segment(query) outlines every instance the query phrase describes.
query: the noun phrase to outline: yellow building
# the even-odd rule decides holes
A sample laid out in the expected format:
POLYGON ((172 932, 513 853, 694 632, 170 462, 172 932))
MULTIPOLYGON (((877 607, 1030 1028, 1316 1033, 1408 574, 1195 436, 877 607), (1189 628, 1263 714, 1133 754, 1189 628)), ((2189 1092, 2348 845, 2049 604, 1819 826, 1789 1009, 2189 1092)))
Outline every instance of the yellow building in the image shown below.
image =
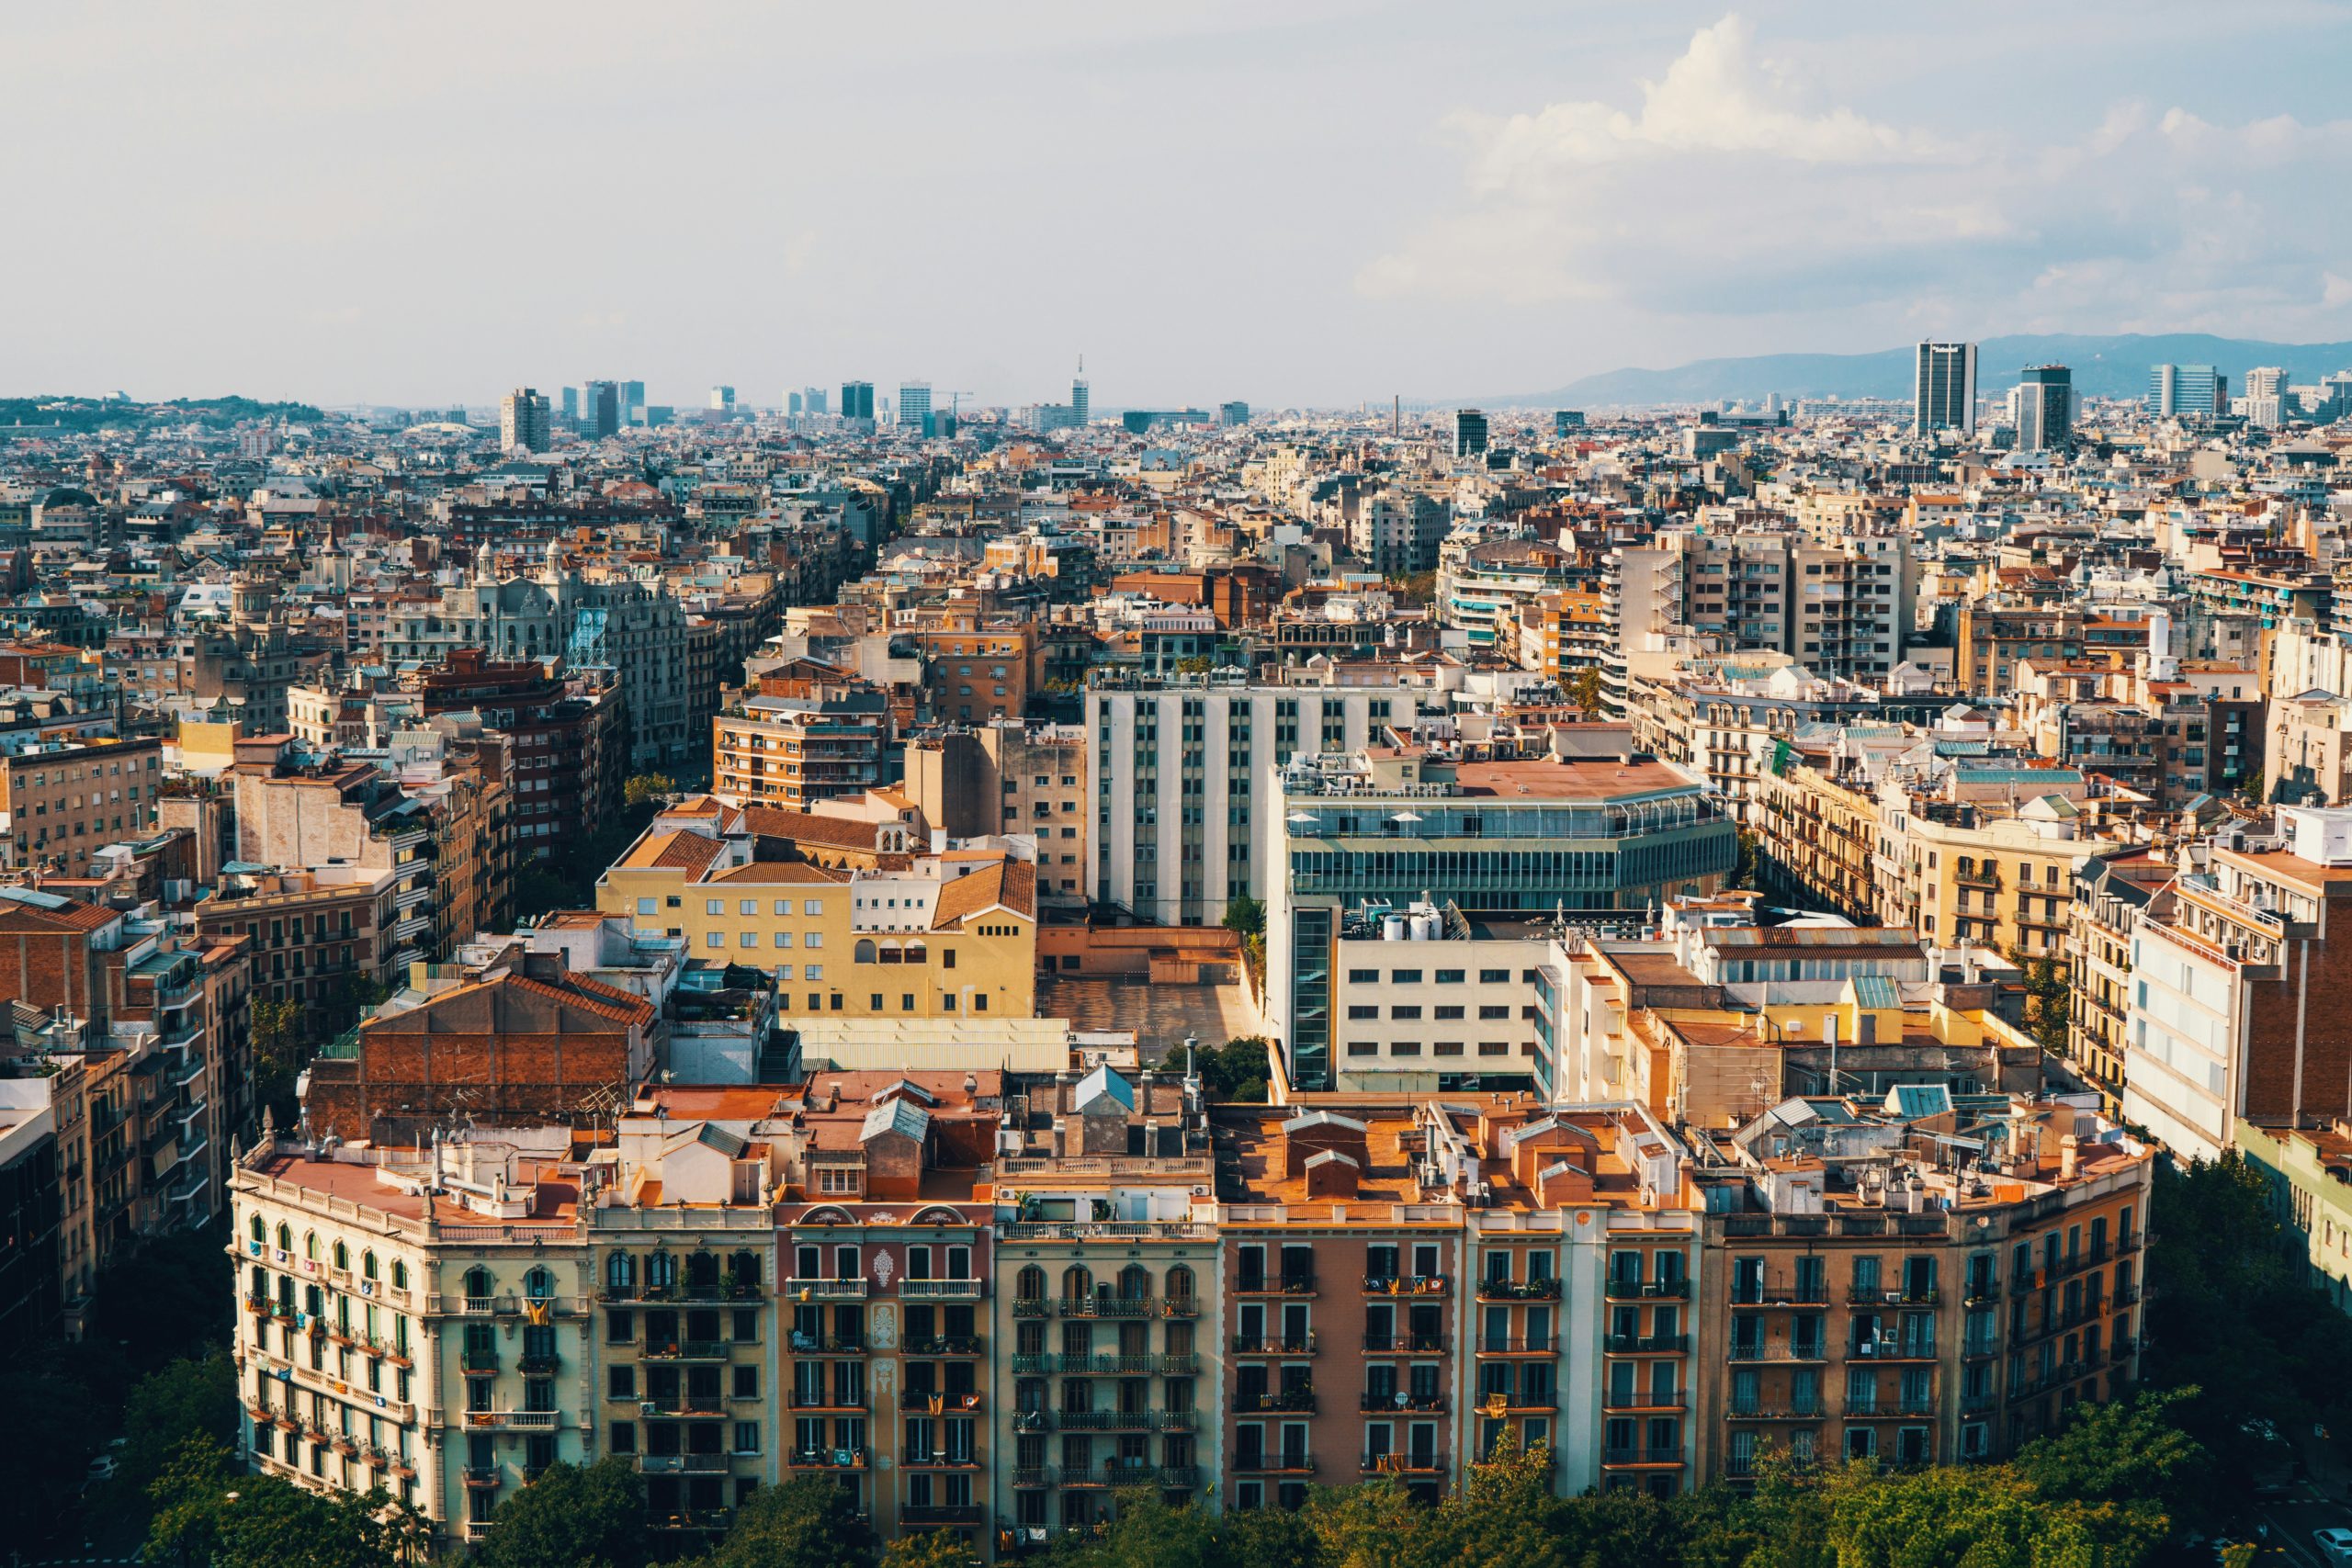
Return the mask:
POLYGON ((2016 807, 1989 797, 1960 802, 1925 798, 1891 784, 1881 794, 1879 915, 1886 923, 1908 926, 1932 943, 1987 945, 2004 953, 2065 963, 2075 873, 2103 843, 2087 836, 2089 817, 2077 807, 2085 788, 2081 774, 2065 769, 1989 768, 1955 770, 1962 789, 1973 784, 2013 792, 2016 807))
POLYGON ((1865 790, 1838 783, 1828 771, 1829 759, 1817 753, 1791 752, 1755 778, 1756 804, 1753 818, 1760 873, 1781 892, 1823 905, 1859 920, 1869 921, 1877 913, 1872 859, 1879 836, 1878 802, 1865 790))
POLYGON ((776 850, 745 827, 742 812, 712 813, 695 802, 695 810, 662 817, 598 881, 597 908, 646 930, 683 939, 695 957, 767 969, 778 983, 784 1011, 864 1017, 1033 1016, 1035 1008, 1036 951, 1035 867, 991 847, 902 857, 891 870, 830 869, 797 860, 759 858, 776 850))

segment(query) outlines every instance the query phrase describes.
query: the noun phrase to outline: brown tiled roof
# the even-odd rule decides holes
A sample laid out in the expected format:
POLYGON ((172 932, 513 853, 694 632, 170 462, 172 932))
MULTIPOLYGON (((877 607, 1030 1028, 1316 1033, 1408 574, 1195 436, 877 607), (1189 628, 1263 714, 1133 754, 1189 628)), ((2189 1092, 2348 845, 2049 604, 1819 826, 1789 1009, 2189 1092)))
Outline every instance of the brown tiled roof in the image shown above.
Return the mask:
POLYGON ((47 908, 12 899, 0 899, 0 930, 18 929, 8 924, 11 917, 29 919, 37 927, 60 928, 87 932, 100 930, 121 918, 119 910, 74 901, 60 908, 47 908))
POLYGON ((1008 859, 989 869, 976 872, 944 884, 934 905, 933 930, 956 928, 967 919, 1000 906, 1020 916, 1035 918, 1035 867, 1027 863, 1008 859))
POLYGON ((876 843, 876 824, 771 807, 749 807, 744 811, 744 827, 754 834, 766 837, 819 842, 841 848, 874 851, 876 843))
POLYGON ((652 834, 641 840, 621 861, 621 866, 631 868, 675 867, 698 874, 723 853, 723 847, 714 837, 682 829, 652 834))
POLYGON ((835 884, 846 880, 846 874, 835 873, 805 862, 756 862, 726 870, 706 879, 711 882, 778 884, 835 884))

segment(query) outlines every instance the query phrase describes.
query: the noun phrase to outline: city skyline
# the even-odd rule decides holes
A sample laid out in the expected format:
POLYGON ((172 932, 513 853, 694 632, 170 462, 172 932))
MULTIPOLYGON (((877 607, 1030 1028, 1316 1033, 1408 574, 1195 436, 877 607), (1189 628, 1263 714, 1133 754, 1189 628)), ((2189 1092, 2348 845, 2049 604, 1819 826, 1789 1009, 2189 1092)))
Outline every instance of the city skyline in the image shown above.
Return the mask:
POLYGON ((517 383, 566 385, 595 366, 628 366, 684 407, 723 377, 762 400, 794 381, 921 376, 992 405, 1054 398, 1080 344, 1102 366, 1101 405, 1344 405, 1388 395, 1468 398, 1629 366, 1799 347, 1832 353, 2016 331, 2204 331, 2309 339, 2352 337, 2344 214, 2306 197, 2342 182, 2352 137, 2327 88, 2352 39, 2342 10, 2295 3, 2244 6, 2222 39, 2188 8, 2083 8, 2013 28, 1996 16, 1885 20, 1854 7, 1669 6, 1624 15, 1499 5, 1467 30, 1437 15, 1332 0, 1269 16, 1230 6, 1114 17, 1057 5, 882 29, 831 12, 786 19, 507 9, 453 57, 397 20, 307 16, 300 28, 195 27, 159 11, 137 29, 69 15, 12 18, 4 34, 29 85, 0 115, 51 188, 60 245, 17 250, 3 276, 48 307, 20 327, 12 378, 27 392, 299 396, 332 404, 485 403, 517 383), (686 243, 663 221, 615 221, 598 246, 534 254, 514 204, 622 220, 655 188, 661 211, 701 214, 686 243), (872 243, 883 196, 956 240, 948 247, 872 243), (1174 211, 1252 237, 1249 244, 1137 245, 1174 211), (503 145, 524 156, 512 179, 454 180, 449 172, 503 145), (1611 216, 1704 210, 1707 235, 1611 216), (1298 221, 1301 184, 1269 170, 1306 171, 1307 200, 1345 221, 1298 221), (358 58, 387 64, 356 89, 331 67, 358 58), (925 112, 878 115, 875 87, 925 112), (215 63, 254 90, 214 94, 215 63))

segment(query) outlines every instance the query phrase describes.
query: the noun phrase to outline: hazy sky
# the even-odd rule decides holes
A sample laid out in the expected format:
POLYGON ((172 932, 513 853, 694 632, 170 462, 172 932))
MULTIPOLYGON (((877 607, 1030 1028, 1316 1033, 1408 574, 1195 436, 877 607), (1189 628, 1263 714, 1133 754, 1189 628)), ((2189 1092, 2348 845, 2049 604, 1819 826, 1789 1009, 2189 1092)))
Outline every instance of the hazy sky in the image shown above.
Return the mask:
POLYGON ((243 393, 334 402, 490 401, 510 385, 641 378, 653 402, 699 403, 716 380, 761 403, 798 384, 917 377, 996 402, 1057 396, 1082 351, 1100 406, 1246 399, 1261 406, 1537 391, 1587 372, 1730 353, 1875 349, 1927 333, 2201 330, 2294 339, 2352 338, 2352 13, 2343 0, 2052 0, 1956 6, 1430 0, 964 0, 960 3, 309 4, 10 6, 0 12, 0 133, 12 209, 0 264, 0 392, 243 393))

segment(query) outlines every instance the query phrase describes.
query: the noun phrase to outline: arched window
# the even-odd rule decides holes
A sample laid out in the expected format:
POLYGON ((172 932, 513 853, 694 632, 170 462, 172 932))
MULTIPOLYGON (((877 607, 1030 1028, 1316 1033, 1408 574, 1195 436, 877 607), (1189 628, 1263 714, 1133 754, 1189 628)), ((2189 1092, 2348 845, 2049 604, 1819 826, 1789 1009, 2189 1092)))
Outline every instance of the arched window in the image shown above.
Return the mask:
POLYGON ((1136 1301, 1148 1298, 1150 1294, 1151 1278, 1148 1270, 1138 1263, 1129 1265, 1121 1271, 1118 1286, 1119 1298, 1125 1301, 1136 1301))
POLYGON ((634 1291, 636 1281, 636 1265, 634 1258, 629 1253, 616 1251, 608 1256, 605 1277, 607 1291, 616 1293, 627 1293, 634 1291))
POLYGON ((404 1261, 395 1258, 391 1267, 391 1283, 394 1289, 406 1290, 409 1283, 407 1268, 404 1261))
POLYGON ((266 1272, 260 1265, 254 1265, 250 1270, 249 1296, 255 1301, 266 1301, 268 1292, 266 1272))
POLYGON ((756 1293, 760 1286, 762 1275, 761 1259, 756 1253, 746 1250, 734 1253, 729 1258, 728 1267, 734 1292, 740 1296, 756 1293))
POLYGON ((468 1270, 463 1278, 464 1294, 470 1299, 487 1298, 493 1293, 493 1278, 486 1269, 478 1266, 468 1270))
POLYGON ((524 1286, 526 1295, 536 1302, 548 1300, 554 1293, 554 1276, 544 1268, 535 1268, 526 1274, 524 1286))
POLYGON ((1072 1266, 1064 1272, 1062 1282, 1062 1296, 1067 1300, 1080 1300, 1091 1297, 1092 1291, 1091 1273, 1082 1266, 1072 1266))
POLYGON ((319 1244, 315 1232, 306 1232, 304 1235, 304 1256, 309 1260, 314 1262, 319 1259, 319 1244))
POLYGON ((685 1280, 689 1292, 700 1299, 709 1299, 717 1294, 719 1282, 719 1263, 716 1254, 699 1250, 687 1256, 685 1262, 685 1280))
POLYGON ((349 1255, 347 1246, 340 1240, 334 1244, 333 1253, 334 1266, 339 1271, 349 1272, 349 1255))
POLYGON ((1032 1264, 1021 1269, 1016 1279, 1016 1297, 1025 1301, 1038 1301, 1043 1299, 1046 1287, 1046 1274, 1041 1267, 1032 1264))
POLYGON ((908 964, 921 964, 927 961, 927 946, 921 939, 912 939, 905 943, 903 951, 903 961, 908 964))
POLYGON ((649 1255, 646 1261, 645 1282, 648 1290, 658 1289, 666 1290, 676 1283, 676 1266, 674 1258, 665 1251, 657 1251, 649 1255))
POLYGON ((876 962, 876 945, 871 939, 862 939, 855 943, 854 950, 854 962, 860 964, 872 964, 876 962))
POLYGON ((362 1278, 372 1280, 379 1278, 379 1269, 377 1257, 370 1249, 362 1253, 362 1278))
POLYGON ((1179 1264, 1170 1268, 1165 1277, 1165 1292, 1169 1301, 1190 1303, 1193 1298, 1195 1290, 1194 1276, 1190 1267, 1179 1264))
POLYGON ((249 1229, 251 1239, 255 1245, 266 1245, 267 1240, 267 1230, 262 1216, 256 1213, 251 1216, 249 1229))
POLYGON ((290 1254, 293 1244, 290 1229, 285 1223, 279 1223, 276 1232, 276 1247, 277 1250, 290 1254))

